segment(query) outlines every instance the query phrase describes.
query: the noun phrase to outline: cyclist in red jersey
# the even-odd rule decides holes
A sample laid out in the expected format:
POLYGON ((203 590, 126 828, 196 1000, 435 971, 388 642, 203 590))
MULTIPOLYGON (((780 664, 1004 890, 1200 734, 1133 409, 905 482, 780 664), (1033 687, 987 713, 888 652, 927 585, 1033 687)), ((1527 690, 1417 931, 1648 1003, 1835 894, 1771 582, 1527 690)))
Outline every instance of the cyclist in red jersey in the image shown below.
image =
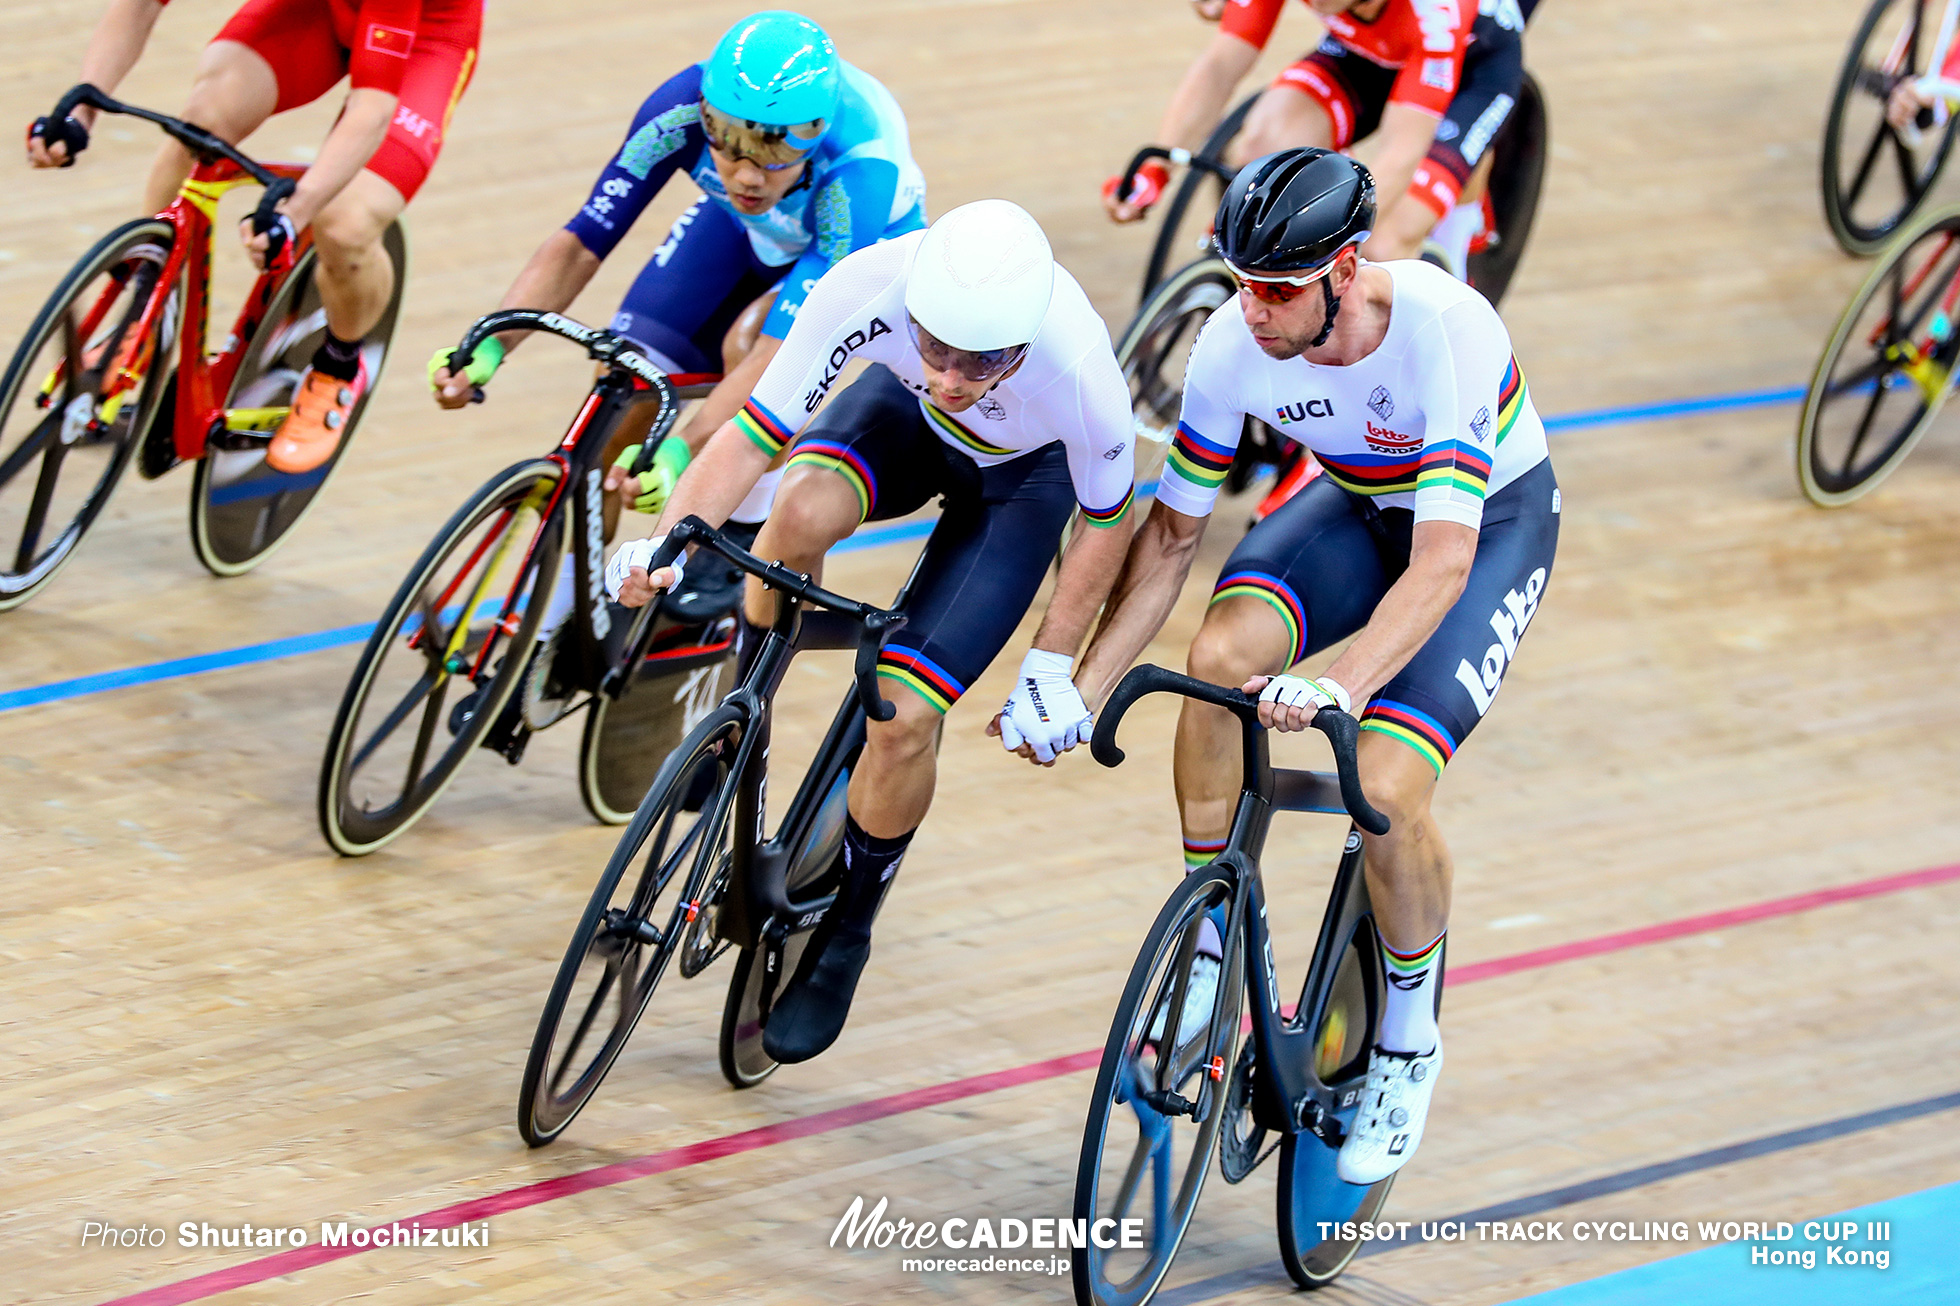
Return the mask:
MULTIPOLYGON (((306 472, 328 461, 340 442, 347 415, 370 382, 360 358, 360 342, 386 309, 397 273, 381 242, 385 232, 421 186, 439 153, 449 119, 474 69, 484 0, 247 0, 203 51, 182 116, 236 144, 272 115, 318 99, 345 77, 351 83, 345 106, 293 193, 279 205, 286 224, 269 236, 240 228, 247 249, 262 266, 297 229, 311 224, 318 257, 317 281, 327 316, 326 338, 295 393, 292 410, 268 447, 267 462, 282 473, 306 472)), ((167 0, 111 0, 84 53, 81 78, 110 93, 137 62, 167 0)), ((35 167, 70 166, 86 144, 96 111, 85 106, 62 124, 38 118, 28 131, 27 159, 35 167)), ((185 147, 168 140, 152 168, 145 190, 145 211, 160 211, 175 197, 194 163, 185 147)))
MULTIPOLYGON (((1362 253, 1375 261, 1416 256, 1441 221, 1449 222, 1437 235, 1461 276, 1464 256, 1480 224, 1489 145, 1517 102, 1523 77, 1522 32, 1526 7, 1509 0, 1462 0, 1305 0, 1327 25, 1327 37, 1318 48, 1283 71, 1256 103, 1227 156, 1233 167, 1281 149, 1312 145, 1340 150, 1372 137, 1372 167, 1382 204, 1376 228, 1362 253)), ((1218 34, 1187 70, 1159 127, 1161 145, 1197 150, 1270 37, 1287 0, 1196 0, 1199 16, 1220 22, 1218 34)), ((1137 221, 1170 184, 1169 168, 1156 160, 1142 169, 1133 195, 1119 200, 1112 182, 1104 186, 1104 206, 1116 222, 1137 221)))

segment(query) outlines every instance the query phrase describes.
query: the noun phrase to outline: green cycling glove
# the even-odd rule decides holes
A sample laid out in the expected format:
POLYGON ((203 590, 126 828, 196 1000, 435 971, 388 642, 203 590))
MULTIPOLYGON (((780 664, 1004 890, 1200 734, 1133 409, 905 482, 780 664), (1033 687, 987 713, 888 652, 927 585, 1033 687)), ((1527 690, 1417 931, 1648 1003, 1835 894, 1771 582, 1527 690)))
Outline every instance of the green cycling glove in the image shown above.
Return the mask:
MULTIPOLYGON (((646 514, 658 514, 691 460, 692 452, 680 436, 670 435, 656 448, 651 467, 637 478, 639 492, 633 503, 634 510, 646 514)), ((633 465, 640 453, 642 446, 636 443, 626 447, 615 461, 615 466, 631 475, 633 465)))
MULTIPOLYGON (((504 359, 506 351, 501 341, 493 336, 482 341, 474 351, 470 365, 461 374, 475 386, 484 386, 493 377, 504 359)), ((436 372, 450 368, 454 351, 453 347, 444 346, 437 349, 428 364, 427 375, 432 389, 436 388, 436 372)))

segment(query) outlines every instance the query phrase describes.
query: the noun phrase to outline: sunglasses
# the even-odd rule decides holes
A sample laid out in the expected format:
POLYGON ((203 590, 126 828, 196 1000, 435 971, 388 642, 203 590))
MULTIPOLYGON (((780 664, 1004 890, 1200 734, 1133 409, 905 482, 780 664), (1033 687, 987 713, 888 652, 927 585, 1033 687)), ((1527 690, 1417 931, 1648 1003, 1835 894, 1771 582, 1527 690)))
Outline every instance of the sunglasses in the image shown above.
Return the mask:
POLYGON ((1339 258, 1338 253, 1319 269, 1303 276, 1292 277, 1253 273, 1238 267, 1228 261, 1226 265, 1245 291, 1259 302, 1270 304, 1286 304, 1304 294, 1308 287, 1330 274, 1339 258))
POLYGON ((968 381, 983 382, 999 378, 1021 361, 1030 346, 1026 344, 985 351, 962 350, 944 344, 908 315, 908 326, 911 338, 922 359, 937 372, 954 371, 968 381))
POLYGON ((700 105, 700 123, 710 146, 714 151, 737 162, 748 161, 767 171, 781 171, 799 164, 823 136, 829 124, 823 119, 792 127, 757 123, 732 117, 715 109, 704 100, 700 105))

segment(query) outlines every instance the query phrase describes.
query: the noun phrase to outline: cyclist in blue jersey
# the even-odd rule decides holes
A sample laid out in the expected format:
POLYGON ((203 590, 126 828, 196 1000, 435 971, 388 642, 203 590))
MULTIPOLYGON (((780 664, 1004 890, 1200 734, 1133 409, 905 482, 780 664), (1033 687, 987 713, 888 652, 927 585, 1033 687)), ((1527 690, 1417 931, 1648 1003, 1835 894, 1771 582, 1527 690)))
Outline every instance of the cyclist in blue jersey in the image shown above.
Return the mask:
MULTIPOLYGON (((683 170, 704 193, 679 219, 627 293, 612 321, 613 330, 638 342, 654 362, 676 375, 727 373, 712 393, 660 448, 654 468, 629 485, 626 467, 653 414, 622 424, 606 488, 619 492, 609 504, 657 513, 693 451, 743 407, 806 296, 825 271, 856 249, 924 227, 924 180, 911 156, 904 114, 883 84, 838 57, 829 38, 815 22, 784 10, 745 17, 723 36, 708 60, 673 75, 641 104, 622 145, 569 223, 546 238, 505 295, 501 306, 566 310, 661 188, 683 170)), ((431 361, 430 378, 439 405, 458 409, 493 375, 521 332, 487 341, 463 376, 450 373, 447 347, 431 361)), ((766 477, 732 519, 753 525, 766 517, 779 473, 766 477)))

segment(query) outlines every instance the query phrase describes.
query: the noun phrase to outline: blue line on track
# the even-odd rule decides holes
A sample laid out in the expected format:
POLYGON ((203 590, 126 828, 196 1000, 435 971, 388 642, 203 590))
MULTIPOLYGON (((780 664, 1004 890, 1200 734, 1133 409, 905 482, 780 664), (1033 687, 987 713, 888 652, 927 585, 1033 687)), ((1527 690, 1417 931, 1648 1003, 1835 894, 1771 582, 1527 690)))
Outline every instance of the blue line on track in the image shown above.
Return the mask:
MULTIPOLYGON (((169 660, 8 691, 0 691, 0 712, 90 695, 109 690, 193 675, 365 642, 374 627, 371 622, 199 655, 169 660)), ((1544 426, 1552 432, 1671 419, 1705 413, 1779 405, 1801 400, 1803 389, 1754 390, 1651 404, 1598 409, 1544 418, 1544 426)), ((855 552, 928 536, 935 522, 924 520, 867 529, 838 544, 833 553, 855 552)))

